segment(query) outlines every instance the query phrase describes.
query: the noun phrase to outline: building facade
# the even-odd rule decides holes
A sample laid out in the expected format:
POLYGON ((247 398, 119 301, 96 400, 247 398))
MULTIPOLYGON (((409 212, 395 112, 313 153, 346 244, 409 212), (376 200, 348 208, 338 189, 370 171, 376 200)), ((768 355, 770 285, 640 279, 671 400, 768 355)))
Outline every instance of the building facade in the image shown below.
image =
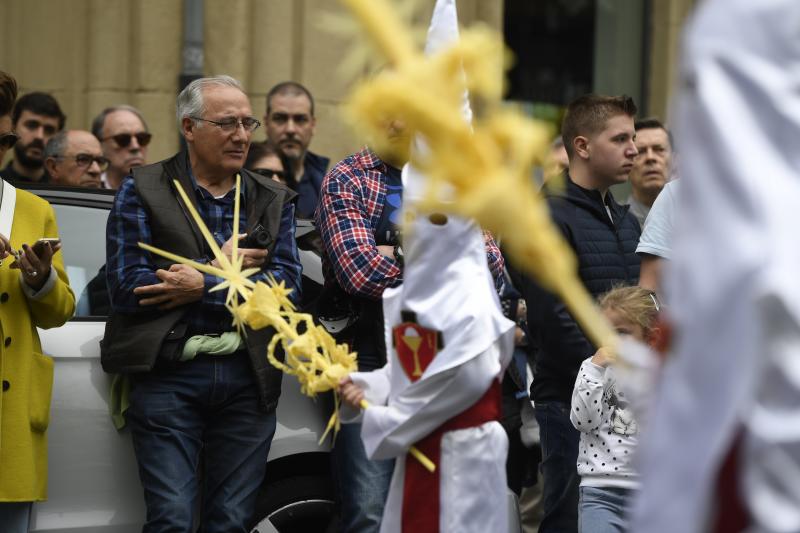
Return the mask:
MULTIPOLYGON (((153 162, 174 152, 180 146, 173 105, 181 83, 190 75, 227 73, 241 80, 250 95, 256 117, 264 114, 266 91, 277 82, 292 79, 309 87, 316 99, 317 131, 311 149, 337 159, 355 150, 361 142, 342 121, 337 110, 354 80, 341 76, 337 67, 348 52, 348 41, 326 30, 324 13, 341 11, 340 3, 329 0, 0 0, 0 67, 16 76, 23 92, 37 90, 53 93, 68 115, 67 127, 88 129, 93 116, 106 106, 128 102, 142 110, 155 137, 149 153, 153 162)), ((596 5, 591 89, 616 93, 618 87, 636 87, 645 98, 648 114, 664 115, 675 71, 679 31, 695 0, 585 0, 596 5), (639 59, 631 69, 631 51, 637 47, 639 59)), ((508 34, 508 14, 521 2, 531 4, 584 4, 583 0, 458 0, 461 23, 466 26, 479 21, 508 34)), ((425 24, 434 0, 423 0, 416 18, 425 24)), ((265 138, 263 128, 254 134, 257 141, 265 138)))

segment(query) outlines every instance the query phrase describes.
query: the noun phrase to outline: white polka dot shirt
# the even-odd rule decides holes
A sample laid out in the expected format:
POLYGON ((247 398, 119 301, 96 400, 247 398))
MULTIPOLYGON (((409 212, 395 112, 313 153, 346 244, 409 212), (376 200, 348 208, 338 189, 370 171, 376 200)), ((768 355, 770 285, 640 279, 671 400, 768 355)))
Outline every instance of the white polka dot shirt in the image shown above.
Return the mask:
POLYGON ((580 431, 580 441, 577 467, 581 480, 581 486, 639 488, 638 477, 632 466, 633 455, 636 449, 638 426, 623 394, 617 389, 612 367, 603 368, 586 359, 582 364, 573 391, 570 416, 573 426, 580 431))

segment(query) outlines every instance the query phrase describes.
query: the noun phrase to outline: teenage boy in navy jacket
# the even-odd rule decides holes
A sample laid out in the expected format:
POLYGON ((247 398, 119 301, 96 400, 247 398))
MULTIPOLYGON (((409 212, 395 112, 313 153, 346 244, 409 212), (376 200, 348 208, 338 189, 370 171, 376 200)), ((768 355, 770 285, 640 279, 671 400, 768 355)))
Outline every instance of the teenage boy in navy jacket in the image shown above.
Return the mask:
MULTIPOLYGON (((620 284, 636 284, 639 276, 639 259, 635 252, 640 233, 639 223, 628 211, 628 206, 622 206, 615 201, 609 189, 613 185, 626 182, 636 155, 634 120, 636 106, 630 97, 618 96, 585 95, 572 102, 568 107, 562 126, 562 137, 570 160, 564 188, 547 195, 552 217, 577 256, 581 279, 592 295, 597 296, 620 284)), ((520 286, 527 303, 530 338, 535 350, 534 382, 531 388, 537 420, 541 428, 542 470, 544 481, 544 516, 539 532, 577 533, 578 485, 577 468, 579 434, 572 426, 569 417, 571 394, 581 362, 595 353, 597 347, 592 345, 560 299, 543 289, 531 279, 524 279, 520 286)))

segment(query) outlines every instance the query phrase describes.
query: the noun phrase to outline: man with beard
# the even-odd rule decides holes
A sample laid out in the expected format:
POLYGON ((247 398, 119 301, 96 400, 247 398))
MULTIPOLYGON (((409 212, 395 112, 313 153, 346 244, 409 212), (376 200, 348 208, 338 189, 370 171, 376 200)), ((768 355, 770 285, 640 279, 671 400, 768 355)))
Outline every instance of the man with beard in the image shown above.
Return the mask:
POLYGON ((0 173, 0 177, 14 185, 29 182, 48 182, 49 178, 44 166, 45 158, 44 154, 47 143, 55 134, 63 129, 66 118, 58 103, 51 95, 39 92, 34 92, 25 95, 18 100, 13 110, 12 119, 13 128, 19 136, 19 140, 14 146, 14 158, 0 173))
POLYGON ((311 93, 301 84, 291 81, 286 81, 274 86, 267 95, 267 110, 264 117, 268 142, 274 146, 279 152, 292 163, 292 169, 285 169, 294 172, 298 197, 297 204, 297 217, 302 218, 312 218, 318 204, 322 182, 330 160, 307 150, 315 131, 316 121, 314 114, 314 102, 311 93))
POLYGON ((105 109, 92 121, 92 132, 101 143, 103 154, 109 161, 109 165, 102 177, 103 188, 118 190, 123 178, 130 174, 133 168, 147 164, 147 150, 152 136, 149 132, 143 116, 139 110, 129 105, 117 105, 105 109))
POLYGON ((635 122, 636 135, 635 142, 638 153, 634 160, 634 166, 630 173, 631 194, 627 202, 630 206, 629 212, 638 219, 640 227, 644 227, 645 220, 656 199, 670 177, 672 149, 669 132, 659 120, 652 118, 639 120, 635 122))

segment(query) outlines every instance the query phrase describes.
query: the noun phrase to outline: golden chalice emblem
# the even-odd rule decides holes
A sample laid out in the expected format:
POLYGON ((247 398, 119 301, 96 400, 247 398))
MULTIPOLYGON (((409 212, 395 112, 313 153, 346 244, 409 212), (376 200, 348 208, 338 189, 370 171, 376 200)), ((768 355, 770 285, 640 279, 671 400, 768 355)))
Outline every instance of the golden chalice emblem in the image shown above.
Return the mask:
POLYGON ((403 341, 411 350, 413 355, 414 368, 411 376, 418 377, 422 375, 422 371, 419 358, 419 349, 422 343, 422 339, 414 328, 409 328, 405 329, 405 334, 401 337, 403 341))

